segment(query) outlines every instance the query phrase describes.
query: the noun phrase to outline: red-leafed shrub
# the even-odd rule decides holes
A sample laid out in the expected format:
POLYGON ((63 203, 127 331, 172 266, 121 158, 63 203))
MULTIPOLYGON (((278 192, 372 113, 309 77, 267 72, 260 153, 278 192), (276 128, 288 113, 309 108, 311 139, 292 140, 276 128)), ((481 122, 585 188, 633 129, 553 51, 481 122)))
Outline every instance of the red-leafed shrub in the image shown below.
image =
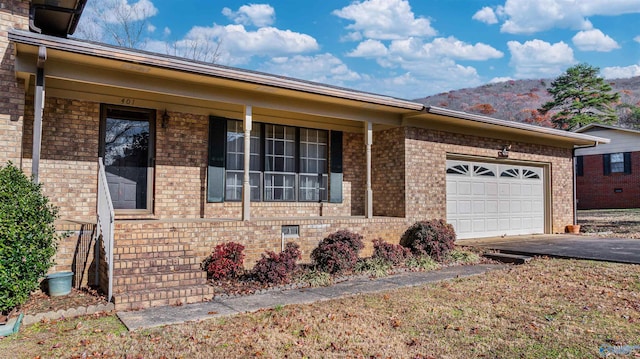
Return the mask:
POLYGON ((400 241, 401 245, 410 249, 413 254, 418 255, 427 255, 440 262, 448 252, 453 249, 456 236, 454 228, 443 219, 435 220, 422 221, 417 222, 406 230, 400 241))
POLYGON ((301 259, 301 253, 299 249, 299 245, 294 243, 287 243, 284 251, 280 253, 277 253, 270 251, 263 253, 261 259, 257 262, 252 271, 254 278, 261 283, 268 283, 277 284, 286 283, 290 280, 290 275, 297 267, 297 260, 301 259))
POLYGON ((311 253, 311 257, 319 269, 326 272, 334 274, 344 272, 342 271, 353 269, 357 262, 358 258, 358 251, 364 248, 361 235, 345 230, 341 230, 326 237, 311 253))
POLYGON ((381 259, 396 265, 402 264, 405 260, 411 256, 411 251, 407 248, 400 245, 392 244, 388 243, 381 239, 377 239, 373 241, 374 252, 372 257, 381 259))
POLYGON ((226 279, 236 277, 242 273, 243 269, 244 254, 243 251, 245 247, 243 245, 233 242, 228 242, 216 246, 211 254, 202 261, 201 268, 206 271, 209 277, 216 280, 226 279))

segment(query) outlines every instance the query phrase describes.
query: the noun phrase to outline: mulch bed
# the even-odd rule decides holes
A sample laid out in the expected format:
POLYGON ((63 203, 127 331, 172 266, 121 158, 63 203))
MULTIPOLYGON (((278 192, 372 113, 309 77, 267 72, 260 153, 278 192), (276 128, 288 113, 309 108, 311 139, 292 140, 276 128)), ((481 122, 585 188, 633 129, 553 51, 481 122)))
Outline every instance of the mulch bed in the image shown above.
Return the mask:
POLYGON ((83 307, 87 307, 93 305, 104 304, 108 304, 106 297, 95 290, 86 288, 80 289, 75 289, 74 287, 69 295, 52 297, 40 291, 34 292, 26 303, 21 306, 20 310, 27 315, 34 315, 40 313, 83 307))

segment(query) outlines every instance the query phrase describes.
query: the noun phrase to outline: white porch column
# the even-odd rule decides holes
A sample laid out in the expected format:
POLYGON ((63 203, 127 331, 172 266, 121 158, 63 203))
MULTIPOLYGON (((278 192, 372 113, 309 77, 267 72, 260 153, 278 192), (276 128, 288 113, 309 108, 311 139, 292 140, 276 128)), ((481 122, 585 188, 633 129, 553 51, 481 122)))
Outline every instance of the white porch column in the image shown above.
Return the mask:
POLYGON ((373 218, 373 202, 372 179, 372 163, 371 165, 372 157, 371 153, 372 139, 372 122, 365 122, 364 131, 365 129, 365 136, 366 158, 366 195, 365 218, 373 218))
POLYGON ((47 57, 46 47, 40 45, 38 54, 36 78, 36 84, 34 98, 34 119, 33 136, 32 159, 32 176, 34 184, 39 182, 39 166, 41 150, 42 126, 43 113, 45 100, 45 83, 44 62, 46 61, 47 57))
POLYGON ((250 220, 250 150, 252 122, 252 106, 246 105, 244 109, 243 127, 244 131, 244 154, 243 158, 244 162, 244 171, 242 191, 242 220, 246 221, 250 220))

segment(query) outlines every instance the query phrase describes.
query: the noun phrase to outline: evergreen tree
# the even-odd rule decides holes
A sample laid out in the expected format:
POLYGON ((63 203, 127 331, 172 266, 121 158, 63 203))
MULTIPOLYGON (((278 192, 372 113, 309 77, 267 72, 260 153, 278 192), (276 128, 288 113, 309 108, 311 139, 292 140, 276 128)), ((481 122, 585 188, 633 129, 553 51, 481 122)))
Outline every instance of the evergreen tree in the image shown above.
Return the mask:
POLYGON ((544 115, 551 110, 553 123, 556 128, 570 130, 592 123, 612 124, 617 121, 617 114, 612 105, 618 102, 620 98, 619 93, 611 93, 612 87, 598 76, 599 68, 585 64, 579 64, 568 69, 551 83, 551 87, 546 90, 553 96, 553 100, 545 103, 539 111, 544 115))

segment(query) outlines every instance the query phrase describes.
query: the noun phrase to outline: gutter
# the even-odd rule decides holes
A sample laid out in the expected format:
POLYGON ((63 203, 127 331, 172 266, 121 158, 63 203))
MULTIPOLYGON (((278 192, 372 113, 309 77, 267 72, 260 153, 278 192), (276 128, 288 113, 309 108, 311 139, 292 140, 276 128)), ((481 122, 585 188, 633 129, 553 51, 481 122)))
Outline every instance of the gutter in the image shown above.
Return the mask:
POLYGON ((358 101, 378 105, 398 108, 413 111, 424 111, 425 106, 420 103, 369 93, 356 91, 343 88, 290 78, 277 76, 255 71, 245 70, 202 62, 196 62, 177 57, 83 41, 61 38, 12 29, 8 34, 8 40, 22 44, 36 46, 45 46, 50 50, 54 50, 107 59, 132 63, 147 66, 202 75, 272 87, 343 99, 358 101))
POLYGON ((509 121, 497 119, 491 117, 479 115, 432 106, 426 106, 426 112, 428 113, 456 118, 481 123, 516 129, 535 132, 538 133, 590 142, 594 142, 597 144, 605 144, 610 143, 610 139, 583 134, 579 133, 571 132, 522 123, 513 121, 509 121))

